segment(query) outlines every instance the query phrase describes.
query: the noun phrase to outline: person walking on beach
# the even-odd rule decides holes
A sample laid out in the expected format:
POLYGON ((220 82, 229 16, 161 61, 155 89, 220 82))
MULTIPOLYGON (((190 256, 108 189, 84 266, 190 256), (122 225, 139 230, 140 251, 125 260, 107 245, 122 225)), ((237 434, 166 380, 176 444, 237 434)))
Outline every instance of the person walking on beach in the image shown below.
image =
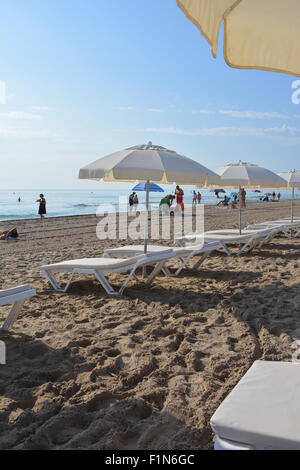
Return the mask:
POLYGON ((280 191, 277 196, 278 200, 279 203, 280 201, 281 196, 280 191))
POLYGON ((274 191, 272 194, 272 200, 275 201, 276 195, 276 194, 274 191))
POLYGON ((182 212, 184 212, 184 205, 183 201, 184 191, 177 184, 175 192, 177 205, 180 207, 182 212))
POLYGON ((44 215, 46 214, 46 200, 43 194, 40 194, 40 199, 39 199, 35 202, 39 202, 40 203, 39 208, 38 214, 39 214, 41 219, 44 219, 44 215))
POLYGON ((200 192, 199 191, 197 195, 198 203, 198 204, 202 204, 201 203, 202 196, 200 192))
POLYGON ((242 208, 246 208, 246 192, 244 188, 241 188, 240 194, 241 206, 242 208))

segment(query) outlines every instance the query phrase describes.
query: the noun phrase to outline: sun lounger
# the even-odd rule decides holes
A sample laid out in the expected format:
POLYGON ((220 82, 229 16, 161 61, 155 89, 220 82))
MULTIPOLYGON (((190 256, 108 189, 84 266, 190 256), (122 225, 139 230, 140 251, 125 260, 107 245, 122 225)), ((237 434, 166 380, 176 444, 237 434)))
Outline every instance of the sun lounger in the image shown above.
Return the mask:
MULTIPOLYGON (((168 266, 163 266, 162 270, 164 274, 168 276, 179 275, 182 270, 187 267, 191 259, 195 257, 200 257, 198 261, 190 268, 192 269, 197 269, 212 252, 223 248, 222 244, 218 242, 214 242, 203 245, 204 244, 193 245, 185 247, 173 247, 174 257, 181 260, 181 265, 173 275, 167 267, 168 266)), ((106 249, 103 256, 112 258, 129 257, 136 256, 144 252, 144 246, 138 245, 134 245, 132 246, 126 246, 110 249, 106 249)), ((161 251, 162 247, 158 245, 151 245, 147 247, 148 253, 154 253, 161 251)))
POLYGON ((222 247, 229 256, 233 255, 229 248, 230 245, 235 245, 239 246, 239 250, 236 255, 241 255, 244 251, 248 250, 249 251, 258 246, 260 242, 266 238, 270 234, 270 229, 266 230, 250 231, 243 232, 240 236, 239 231, 234 231, 230 232, 230 230, 221 231, 212 231, 197 235, 198 234, 187 235, 175 241, 181 246, 185 246, 186 247, 201 240, 205 244, 213 242, 219 242, 222 246, 222 247))
POLYGON ((136 277, 136 272, 138 268, 150 265, 155 267, 147 280, 147 284, 151 284, 154 278, 159 274, 167 260, 175 256, 172 249, 162 250, 152 254, 145 254, 131 258, 123 259, 95 258, 74 260, 66 261, 46 266, 42 266, 40 269, 41 274, 45 275, 55 290, 56 291, 66 293, 75 274, 79 273, 88 275, 93 274, 105 290, 110 295, 115 295, 122 294, 132 277, 136 277), (104 275, 115 273, 129 273, 129 274, 119 290, 115 291, 104 275), (64 288, 59 285, 54 275, 56 273, 71 273, 71 277, 64 288))
POLYGON ((269 229, 281 227, 281 232, 288 238, 297 237, 300 233, 300 221, 297 221, 291 222, 287 220, 283 219, 275 221, 268 221, 263 223, 257 224, 253 224, 246 227, 246 230, 250 230, 269 229))
POLYGON ((0 331, 8 331, 16 320, 23 306, 26 299, 36 295, 36 291, 33 289, 31 289, 29 285, 25 285, 3 290, 0 290, 0 306, 6 305, 13 304, 13 305, 6 319, 1 327, 0 326, 0 331))
MULTIPOLYGON (((251 239, 251 249, 256 248, 260 248, 264 245, 268 243, 277 235, 282 232, 285 226, 279 225, 274 225, 274 226, 267 228, 252 230, 247 228, 242 231, 242 235, 250 235, 251 239), (255 233, 255 237, 251 236, 255 233)), ((239 235, 239 229, 224 229, 222 230, 213 231, 209 232, 205 232, 208 234, 239 235)), ((247 243, 242 249, 239 254, 248 249, 247 243)))
POLYGON ((300 450, 300 409, 299 405, 300 385, 300 365, 296 363, 259 361, 255 361, 253 365, 219 407, 211 419, 211 426, 217 437, 215 443, 215 450, 300 450))

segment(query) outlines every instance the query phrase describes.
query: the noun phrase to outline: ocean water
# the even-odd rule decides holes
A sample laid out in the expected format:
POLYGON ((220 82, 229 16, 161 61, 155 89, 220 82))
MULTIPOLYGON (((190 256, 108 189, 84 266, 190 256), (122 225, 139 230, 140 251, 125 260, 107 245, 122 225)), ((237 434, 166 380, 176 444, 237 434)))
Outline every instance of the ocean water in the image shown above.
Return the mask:
MULTIPOLYGON (((129 195, 131 191, 122 189, 102 189, 97 191, 81 190, 44 190, 44 194, 47 202, 47 217, 69 216, 74 215, 95 214, 99 205, 106 205, 110 204, 113 209, 122 211, 127 210, 127 203, 129 195), (123 203, 119 207, 119 199, 121 196, 123 203)), ((0 190, 0 220, 13 220, 34 218, 38 217, 38 209, 39 205, 36 201, 39 197, 39 192, 35 190, 15 190, 0 190), (20 196, 22 202, 17 202, 20 196)), ((154 209, 158 207, 159 202, 164 195, 172 193, 175 188, 167 187, 165 193, 150 193, 150 203, 154 209)), ((208 190, 200 190, 202 197, 202 203, 207 204, 214 204, 218 201, 214 193, 208 190)), ((247 201, 258 201, 261 194, 252 192, 252 190, 247 190, 247 201)), ((185 189, 184 203, 187 204, 192 204, 192 189, 185 189)), ((281 191, 281 200, 291 199, 291 191, 281 191)), ((141 204, 145 203, 145 192, 139 192, 138 196, 141 204)), ((300 192, 296 192, 296 198, 300 198, 300 192)), ((226 192, 230 195, 231 191, 226 192)))

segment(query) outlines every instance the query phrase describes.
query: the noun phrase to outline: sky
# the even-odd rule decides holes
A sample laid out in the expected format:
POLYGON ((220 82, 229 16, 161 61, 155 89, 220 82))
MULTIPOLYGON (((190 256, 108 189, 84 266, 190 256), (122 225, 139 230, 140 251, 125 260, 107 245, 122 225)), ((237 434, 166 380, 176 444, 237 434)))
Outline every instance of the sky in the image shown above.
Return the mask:
POLYGON ((122 149, 150 141, 194 159, 214 171, 225 164, 241 160, 258 164, 277 172, 300 168, 300 104, 292 103, 292 94, 298 91, 292 87, 296 77, 278 73, 230 68, 224 61, 221 38, 217 58, 213 58, 208 44, 197 29, 184 15, 173 0, 2 0, 0 8, 0 158, 0 189, 85 189, 106 187, 106 183, 80 181, 77 177, 80 168, 101 157, 122 149))

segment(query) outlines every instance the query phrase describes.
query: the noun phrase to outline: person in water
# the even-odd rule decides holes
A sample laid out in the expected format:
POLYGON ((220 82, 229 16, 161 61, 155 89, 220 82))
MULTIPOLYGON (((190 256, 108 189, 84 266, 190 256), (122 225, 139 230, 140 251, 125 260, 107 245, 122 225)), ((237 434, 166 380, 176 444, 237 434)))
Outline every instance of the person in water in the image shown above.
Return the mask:
POLYGON ((39 199, 35 202, 39 202, 40 203, 39 208, 38 214, 39 214, 41 219, 43 219, 45 214, 46 214, 46 202, 45 198, 43 194, 40 194, 40 199, 39 199))

